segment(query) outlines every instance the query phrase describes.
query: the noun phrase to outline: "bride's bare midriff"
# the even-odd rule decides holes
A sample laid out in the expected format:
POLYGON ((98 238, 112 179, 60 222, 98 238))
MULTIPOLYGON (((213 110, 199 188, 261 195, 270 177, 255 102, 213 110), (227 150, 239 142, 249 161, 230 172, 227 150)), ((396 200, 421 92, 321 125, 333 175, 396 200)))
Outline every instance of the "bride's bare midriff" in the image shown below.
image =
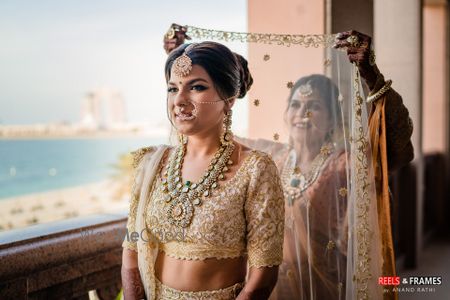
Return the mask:
POLYGON ((183 291, 191 291, 214 290, 228 287, 245 280, 246 272, 246 258, 243 257, 222 259, 210 258, 203 260, 189 260, 177 259, 166 255, 160 250, 155 265, 155 273, 157 278, 165 285, 183 291))

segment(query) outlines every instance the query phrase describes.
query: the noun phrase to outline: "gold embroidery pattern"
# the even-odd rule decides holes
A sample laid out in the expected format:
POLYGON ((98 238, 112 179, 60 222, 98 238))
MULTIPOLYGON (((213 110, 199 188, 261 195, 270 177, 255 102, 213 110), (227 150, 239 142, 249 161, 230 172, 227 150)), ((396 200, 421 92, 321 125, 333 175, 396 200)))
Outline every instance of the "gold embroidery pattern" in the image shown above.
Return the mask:
POLYGON ((236 299, 237 295, 243 287, 245 283, 237 283, 229 287, 221 289, 216 290, 204 291, 194 291, 196 292, 188 291, 181 291, 167 286, 163 284, 156 278, 156 299, 179 299, 202 300, 229 300, 236 299))
POLYGON ((139 164, 142 159, 147 153, 155 151, 156 148, 154 147, 144 147, 146 148, 141 148, 133 152, 132 151, 133 161, 133 167, 136 168, 139 164))
POLYGON ((133 232, 135 232, 135 227, 136 217, 138 205, 138 196, 134 195, 131 201, 129 210, 127 223, 128 237, 126 236, 122 244, 122 247, 132 250, 137 251, 137 243, 135 242, 129 241, 128 238, 131 234, 133 232))
POLYGON ((339 189, 339 194, 342 198, 343 197, 347 196, 347 188, 343 187, 339 189))
POLYGON ((261 158, 255 161, 251 172, 256 175, 251 177, 249 185, 247 200, 245 204, 245 214, 247 217, 247 243, 248 261, 250 267, 258 267, 273 266, 281 264, 282 260, 283 252, 282 248, 284 232, 284 200, 282 186, 277 167, 270 157, 266 153, 261 158))
POLYGON ((321 46, 326 47, 331 47, 335 42, 335 34, 326 34, 320 35, 316 34, 304 35, 279 34, 257 33, 236 32, 215 30, 200 28, 192 26, 186 26, 188 35, 195 39, 210 40, 233 41, 237 41, 247 43, 255 43, 272 44, 290 47, 292 45, 301 46, 306 48, 311 47, 317 48, 321 46))
POLYGON ((282 260, 282 253, 284 214, 284 205, 282 189, 276 166, 268 155, 259 151, 252 151, 242 164, 233 177, 212 191, 211 195, 207 198, 202 197, 202 205, 196 208, 196 213, 188 227, 182 228, 172 225, 166 217, 167 206, 165 202, 161 176, 156 177, 150 193, 150 198, 146 218, 147 229, 160 245, 160 249, 170 256, 180 259, 201 260, 212 257, 217 258, 226 258, 243 256, 247 253, 250 266, 268 266, 279 265, 282 260))
POLYGON ((281 136, 277 133, 274 133, 273 138, 275 141, 278 141, 280 137, 281 136))
POLYGON ((330 240, 327 245, 326 248, 328 251, 334 250, 336 247, 336 243, 334 241, 330 240))
POLYGON ((133 185, 131 193, 131 198, 130 205, 127 222, 128 236, 123 240, 122 247, 132 250, 137 251, 137 246, 136 242, 129 241, 127 238, 130 238, 131 233, 136 232, 135 227, 136 217, 139 199, 140 189, 139 183, 137 181, 137 177, 138 173, 142 171, 139 166, 144 156, 155 151, 157 147, 144 147, 146 148, 141 148, 131 153, 133 158, 133 161, 132 165, 135 169, 134 174, 133 185))
POLYGON ((372 275, 370 271, 370 240, 373 233, 369 225, 368 215, 370 207, 369 186, 370 188, 369 175, 369 162, 367 157, 368 139, 364 131, 361 113, 364 101, 359 92, 360 84, 360 77, 356 65, 354 65, 354 80, 353 84, 354 92, 354 111, 355 111, 353 131, 354 143, 352 146, 352 150, 355 161, 356 172, 355 177, 356 189, 355 193, 356 213, 356 221, 355 221, 357 248, 357 260, 355 264, 356 268, 354 278, 356 282, 358 299, 369 299, 368 285, 370 280, 372 280, 372 275))

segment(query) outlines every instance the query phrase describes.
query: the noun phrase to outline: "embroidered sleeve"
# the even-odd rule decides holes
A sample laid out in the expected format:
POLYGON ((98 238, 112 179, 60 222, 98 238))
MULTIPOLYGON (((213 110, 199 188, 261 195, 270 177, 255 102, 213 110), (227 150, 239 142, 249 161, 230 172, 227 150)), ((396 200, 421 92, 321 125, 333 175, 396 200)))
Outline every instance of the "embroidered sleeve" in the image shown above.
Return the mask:
POLYGON ((145 163, 144 156, 149 155, 155 151, 156 147, 148 147, 142 148, 136 151, 132 152, 133 158, 134 175, 133 184, 131 191, 131 198, 129 211, 128 215, 126 235, 122 244, 122 247, 127 248, 131 250, 137 251, 137 240, 140 233, 136 233, 135 226, 137 209, 138 207, 140 193, 143 177, 144 168, 143 166, 145 163))
POLYGON ((250 182, 245 208, 247 235, 247 247, 249 267, 258 267, 273 266, 281 264, 283 255, 282 251, 284 230, 284 201, 281 183, 276 165, 267 154, 259 153, 252 168, 252 176, 250 182))

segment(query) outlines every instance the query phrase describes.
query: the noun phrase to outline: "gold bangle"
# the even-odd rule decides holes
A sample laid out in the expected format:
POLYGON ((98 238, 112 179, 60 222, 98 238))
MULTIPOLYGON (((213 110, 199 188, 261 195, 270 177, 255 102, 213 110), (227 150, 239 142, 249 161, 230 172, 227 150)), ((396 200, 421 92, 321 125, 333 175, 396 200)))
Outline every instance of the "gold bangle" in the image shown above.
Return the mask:
POLYGON ((377 92, 373 94, 369 94, 366 101, 369 103, 373 102, 377 100, 387 92, 390 88, 392 84, 392 80, 387 80, 382 88, 377 91, 377 92))

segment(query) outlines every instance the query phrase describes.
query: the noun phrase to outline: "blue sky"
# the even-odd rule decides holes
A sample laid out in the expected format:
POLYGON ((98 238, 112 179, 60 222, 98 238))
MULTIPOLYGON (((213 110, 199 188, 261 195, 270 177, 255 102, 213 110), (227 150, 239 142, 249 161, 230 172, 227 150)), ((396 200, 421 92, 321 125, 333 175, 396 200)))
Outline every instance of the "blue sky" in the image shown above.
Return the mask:
MULTIPOLYGON (((236 31, 247 31, 247 0, 211 1, 155 1, 67 0, 63 1, 49 0, 32 1, 16 0, 1 0, 0 5, 0 124, 29 124, 65 121, 74 122, 79 120, 81 102, 85 94, 92 89, 104 87, 114 88, 122 92, 127 106, 127 114, 130 121, 159 123, 165 120, 165 85, 163 73, 163 67, 166 55, 162 48, 162 37, 172 22, 207 28, 236 31)), ((237 114, 245 115, 246 106, 242 102, 237 114)), ((237 52, 245 54, 245 46, 238 46, 237 52)))

